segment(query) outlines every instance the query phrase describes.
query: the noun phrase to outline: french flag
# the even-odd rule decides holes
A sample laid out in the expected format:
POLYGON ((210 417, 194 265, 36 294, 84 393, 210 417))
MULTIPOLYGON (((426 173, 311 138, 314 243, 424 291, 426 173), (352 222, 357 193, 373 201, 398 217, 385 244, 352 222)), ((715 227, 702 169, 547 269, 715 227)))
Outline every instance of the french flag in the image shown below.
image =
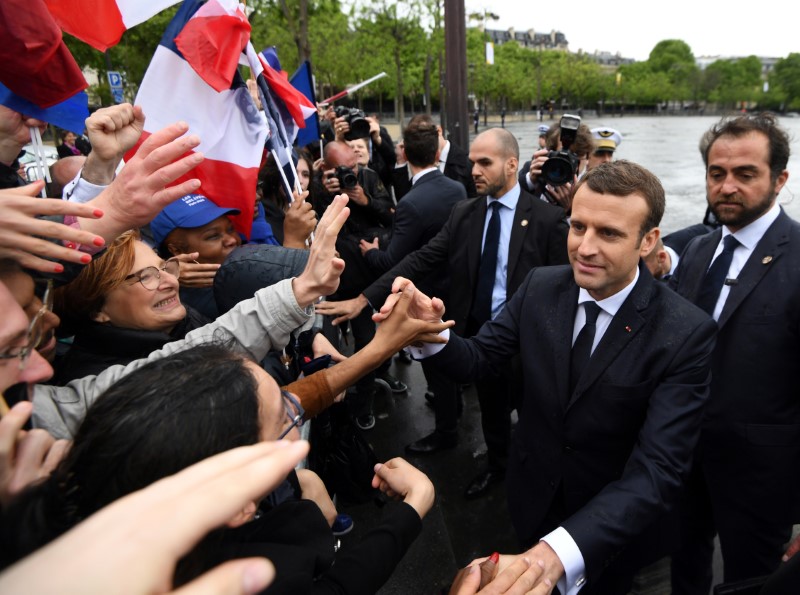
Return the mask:
POLYGON ((62 30, 74 36, 101 51, 105 51, 119 42, 123 33, 128 29, 143 22, 168 7, 177 4, 179 0, 45 0, 49 10, 62 30))
POLYGON ((252 99, 237 69, 237 63, 249 39, 249 24, 237 3, 231 0, 185 0, 165 32, 143 79, 136 100, 146 114, 145 131, 138 143, 125 157, 130 157, 151 133, 179 120, 187 121, 191 132, 200 136, 201 143, 197 149, 205 155, 205 162, 175 183, 198 177, 202 185, 200 191, 220 206, 238 208, 242 214, 233 217, 235 228, 249 238, 251 228, 259 166, 268 131, 267 121, 252 99))
POLYGON ((290 144, 294 143, 300 129, 305 128, 307 119, 317 114, 315 104, 310 101, 307 96, 294 87, 288 79, 288 74, 281 67, 276 50, 273 46, 262 51, 259 56, 264 78, 272 95, 275 105, 279 111, 290 144))

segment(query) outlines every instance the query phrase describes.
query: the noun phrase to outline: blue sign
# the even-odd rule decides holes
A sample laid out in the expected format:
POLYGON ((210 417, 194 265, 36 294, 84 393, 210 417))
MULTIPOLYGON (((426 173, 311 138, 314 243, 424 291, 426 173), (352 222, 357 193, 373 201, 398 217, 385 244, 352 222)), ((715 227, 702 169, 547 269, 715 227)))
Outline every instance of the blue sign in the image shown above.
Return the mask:
POLYGON ((122 88, 122 77, 120 72, 116 71, 108 71, 107 75, 110 87, 112 88, 122 88))
POLYGON ((119 104, 124 102, 123 89, 121 88, 112 88, 111 91, 115 103, 119 104))

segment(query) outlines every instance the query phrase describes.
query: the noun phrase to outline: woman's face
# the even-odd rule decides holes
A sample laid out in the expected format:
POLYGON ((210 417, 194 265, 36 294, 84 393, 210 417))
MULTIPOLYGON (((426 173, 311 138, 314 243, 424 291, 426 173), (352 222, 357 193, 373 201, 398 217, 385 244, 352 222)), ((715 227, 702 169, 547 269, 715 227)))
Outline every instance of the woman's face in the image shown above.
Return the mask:
POLYGON ((129 274, 139 273, 148 267, 157 267, 160 276, 157 287, 151 290, 144 287, 136 277, 125 280, 122 285, 111 291, 106 297, 105 303, 100 312, 95 318, 96 322, 106 323, 122 328, 168 332, 186 316, 186 309, 181 303, 178 294, 179 283, 176 277, 160 269, 164 266, 164 261, 149 247, 141 241, 135 241, 135 259, 129 274))
MULTIPOLYGON (((245 364, 250 370, 258 384, 258 391, 261 433, 261 441, 268 441, 276 440, 286 429, 291 423, 287 415, 279 387, 275 381, 263 368, 252 362, 246 360, 245 364)), ((284 438, 288 440, 297 440, 301 437, 296 427, 291 429, 284 438)))
POLYGON ((170 233, 166 240, 168 248, 172 254, 191 253, 195 252, 199 253, 197 261, 202 264, 222 264, 226 258, 233 250, 241 245, 241 238, 235 230, 231 220, 226 216, 222 216, 205 225, 197 228, 177 228, 170 233))
POLYGON ((311 174, 307 160, 301 158, 299 159, 296 167, 300 184, 303 191, 306 191, 308 188, 310 180, 310 174, 311 174))
POLYGON ((74 146, 75 142, 77 138, 75 134, 71 132, 67 132, 65 135, 64 139, 64 143, 70 146, 74 146))

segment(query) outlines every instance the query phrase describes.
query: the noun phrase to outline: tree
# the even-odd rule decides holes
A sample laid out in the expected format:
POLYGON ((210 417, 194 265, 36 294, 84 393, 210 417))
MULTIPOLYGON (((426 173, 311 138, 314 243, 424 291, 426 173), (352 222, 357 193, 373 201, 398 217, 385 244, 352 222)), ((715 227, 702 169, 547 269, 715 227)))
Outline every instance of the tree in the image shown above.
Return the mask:
POLYGON ((790 109, 800 109, 800 53, 792 53, 785 58, 778 61, 775 65, 769 77, 770 85, 770 94, 779 95, 784 107, 790 109))

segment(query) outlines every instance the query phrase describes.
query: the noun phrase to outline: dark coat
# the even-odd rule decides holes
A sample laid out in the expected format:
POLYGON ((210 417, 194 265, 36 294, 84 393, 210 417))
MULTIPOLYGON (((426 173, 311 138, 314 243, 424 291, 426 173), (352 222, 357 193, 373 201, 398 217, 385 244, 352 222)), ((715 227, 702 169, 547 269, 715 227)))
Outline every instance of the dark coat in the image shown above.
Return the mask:
POLYGON ((677 501, 682 482, 687 477, 708 391, 710 359, 714 344, 715 324, 706 314, 658 282, 640 265, 640 278, 604 334, 574 391, 569 393, 570 358, 578 292, 570 266, 534 268, 500 314, 470 340, 451 335, 447 346, 430 360, 459 383, 483 376, 518 353, 521 358, 524 385, 518 424, 513 436, 507 476, 510 517, 523 545, 528 547, 559 525, 565 528, 579 548, 585 561, 587 584, 595 592, 610 592, 597 585, 603 573, 606 581, 617 575, 630 576, 642 564, 661 554, 662 540, 657 523, 677 501))
MULTIPOLYGON (((422 176, 396 208, 391 240, 387 246, 381 246, 381 250, 370 250, 365 255, 366 261, 378 275, 390 269, 408 254, 422 247, 436 235, 446 223, 455 204, 467 197, 463 186, 445 176, 437 169, 422 176)), ((448 284, 449 273, 446 266, 441 266, 435 272, 428 276, 427 282, 421 283, 420 288, 426 293, 446 299, 444 292, 448 284)))
MULTIPOLYGON (((761 511, 759 525, 771 522, 790 530, 796 516, 792 510, 799 496, 797 471, 800 467, 800 389, 797 382, 797 366, 800 361, 800 224, 782 212, 762 238, 732 286, 718 322, 719 332, 712 363, 711 393, 704 423, 699 453, 716 517, 720 501, 730 502, 754 511, 761 511)), ((694 301, 723 232, 717 231, 694 239, 685 250, 671 284, 684 298, 694 301)), ((743 527, 743 523, 755 521, 754 516, 737 515, 738 534, 759 535, 760 526, 743 527)), ((716 520, 721 533, 732 519, 722 513, 716 520)))
MULTIPOLYGON (((467 152, 451 142, 443 173, 447 177, 462 184, 467 192, 467 197, 473 197, 478 196, 472 176, 472 164, 468 156, 467 152)), ((411 190, 411 179, 409 167, 394 168, 393 185, 395 193, 395 198, 398 202, 411 190)))

